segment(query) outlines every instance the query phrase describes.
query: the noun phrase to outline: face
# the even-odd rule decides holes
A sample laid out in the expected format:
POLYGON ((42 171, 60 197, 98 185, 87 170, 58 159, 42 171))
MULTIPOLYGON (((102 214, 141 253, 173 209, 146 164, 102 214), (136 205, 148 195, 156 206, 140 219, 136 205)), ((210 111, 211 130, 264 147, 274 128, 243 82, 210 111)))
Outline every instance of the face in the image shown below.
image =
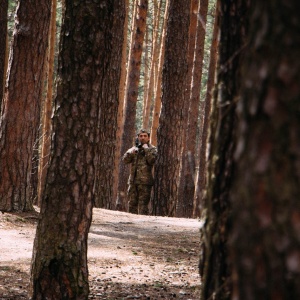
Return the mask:
POLYGON ((141 144, 145 144, 149 142, 149 138, 147 133, 140 133, 138 136, 138 138, 141 144))

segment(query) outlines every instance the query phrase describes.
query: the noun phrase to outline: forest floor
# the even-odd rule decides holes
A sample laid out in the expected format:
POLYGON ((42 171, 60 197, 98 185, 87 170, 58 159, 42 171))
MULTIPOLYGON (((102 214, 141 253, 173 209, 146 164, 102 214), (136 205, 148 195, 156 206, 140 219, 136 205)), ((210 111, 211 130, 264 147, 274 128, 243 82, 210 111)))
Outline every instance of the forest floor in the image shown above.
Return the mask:
MULTIPOLYGON (((185 299, 199 299, 200 279, 198 274, 199 232, 200 221, 193 219, 173 218, 137 215, 122 212, 99 209, 93 209, 93 220, 88 239, 88 257, 90 292, 89 299, 185 299)), ((29 300, 30 267, 33 243, 38 216, 38 212, 32 213, 13 214, 9 213, 0 214, 0 300, 29 300)))

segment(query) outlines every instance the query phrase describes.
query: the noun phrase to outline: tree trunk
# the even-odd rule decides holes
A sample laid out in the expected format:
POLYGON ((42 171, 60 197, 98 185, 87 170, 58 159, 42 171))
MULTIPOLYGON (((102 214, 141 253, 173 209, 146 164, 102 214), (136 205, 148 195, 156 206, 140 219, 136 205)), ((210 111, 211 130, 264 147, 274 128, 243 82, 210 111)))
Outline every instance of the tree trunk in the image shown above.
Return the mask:
POLYGON ((6 74, 6 65, 7 45, 7 31, 8 11, 8 0, 2 0, 0 4, 0 84, 1 82, 0 91, 0 112, 1 110, 1 105, 3 97, 4 91, 5 82, 6 74))
POLYGON ((155 87, 154 102, 153 116, 152 119, 151 132, 150 139, 152 144, 156 146, 157 144, 157 131, 159 122, 159 118, 161 109, 161 90, 162 78, 162 70, 164 61, 165 47, 166 32, 168 8, 169 6, 169 0, 166 0, 165 5, 165 9, 162 28, 162 33, 159 58, 157 82, 155 87))
POLYGON ((23 211, 32 210, 31 188, 30 184, 32 168, 33 149, 36 141, 40 112, 40 108, 43 86, 44 69, 45 57, 47 48, 49 27, 51 8, 51 1, 47 0, 39 1, 35 0, 30 2, 24 1, 19 2, 16 14, 16 21, 13 40, 11 48, 8 76, 8 86, 6 87, 2 110, 0 129, 0 157, 1 167, 0 180, 1 210, 8 211, 12 211, 16 210, 23 211))
MULTIPOLYGON (((122 51, 119 50, 122 49, 124 36, 123 34, 125 11, 115 16, 116 19, 113 24, 112 31, 114 39, 110 41, 110 44, 106 43, 110 52, 109 61, 109 66, 102 66, 106 73, 101 83, 100 106, 101 104, 100 119, 98 125, 101 129, 98 143, 99 153, 99 164, 97 172, 97 178, 95 188, 96 192, 95 201, 95 206, 108 209, 112 209, 113 205, 113 180, 114 168, 116 136, 118 116, 118 101, 121 73, 122 51)), ((126 3, 122 0, 122 7, 126 3)), ((117 0, 113 1, 117 3, 117 0)))
MULTIPOLYGON (((178 199, 176 214, 177 217, 191 217, 192 213, 193 204, 190 199, 191 197, 190 193, 194 191, 194 183, 193 172, 191 172, 191 166, 190 162, 191 154, 187 152, 187 146, 191 149, 191 145, 187 145, 188 127, 189 121, 184 124, 183 148, 182 146, 181 165, 179 178, 178 199)), ((188 65, 188 71, 186 83, 185 96, 185 118, 188 119, 188 113, 191 99, 190 94, 191 89, 193 68, 193 64, 195 49, 196 36, 198 13, 197 15, 199 4, 200 4, 198 0, 191 0, 190 13, 189 40, 187 57, 188 65)), ((197 125, 196 128, 188 128, 191 130, 197 130, 197 125)), ((194 114, 198 115, 196 110, 194 114)), ((197 141, 193 141, 194 144, 197 141)))
POLYGON ((184 148, 183 157, 182 177, 181 198, 184 194, 183 211, 183 216, 189 217, 192 216, 193 208, 195 185, 195 158, 197 135, 199 112, 200 94, 203 69, 204 47, 208 6, 208 0, 201 0, 198 9, 198 17, 196 39, 196 43, 194 55, 193 70, 191 88, 190 103, 187 116, 188 122, 186 129, 186 139, 185 143, 186 147, 184 148))
POLYGON ((143 79, 142 77, 143 83, 143 102, 142 123, 141 127, 144 128, 148 128, 145 124, 145 114, 150 112, 150 108, 148 112, 148 103, 147 105, 148 99, 147 99, 149 84, 149 75, 150 71, 149 67, 149 63, 151 56, 151 51, 149 51, 151 40, 149 37, 150 36, 149 31, 150 30, 149 25, 147 25, 145 31, 145 36, 143 50, 144 51, 143 56, 144 58, 142 63, 143 73, 143 79))
POLYGON ((38 205, 41 206, 41 197, 43 192, 45 181, 46 172, 47 172, 50 153, 51 135, 51 118, 52 108, 53 86, 54 64, 55 52, 56 30, 56 16, 57 0, 52 0, 51 19, 49 41, 48 59, 47 64, 48 70, 47 75, 48 79, 47 84, 47 92, 43 110, 42 123, 41 142, 41 146, 39 168, 38 194, 38 205))
POLYGON ((118 191, 119 166, 121 162, 120 160, 121 152, 120 154, 121 148, 121 141, 123 126, 122 122, 123 120, 124 94, 125 95, 126 82, 127 66, 126 68, 127 56, 127 40, 128 24, 129 4, 129 0, 125 0, 125 18, 123 32, 122 58, 121 69, 121 75, 119 89, 119 100, 117 120, 116 143, 115 154, 115 158, 113 178, 113 194, 112 199, 113 197, 112 209, 122 210, 121 204, 117 200, 118 191))
MULTIPOLYGON (((141 60, 145 30, 146 28, 146 20, 148 4, 148 0, 139 0, 136 23, 137 23, 136 29, 134 35, 132 50, 130 54, 130 58, 128 70, 128 84, 125 102, 123 136, 122 134, 121 151, 122 156, 131 146, 132 148, 135 135, 136 109, 138 94, 139 80, 140 76, 141 60)), ((124 208, 128 205, 125 203, 127 187, 127 182, 129 174, 129 169, 124 163, 120 163, 119 168, 118 198, 117 202, 124 208)))
MULTIPOLYGON (((124 13, 124 2, 120 0, 101 2, 91 2, 87 0, 76 3, 70 1, 66 2, 63 19, 59 59, 57 95, 55 101, 53 121, 53 136, 51 144, 51 155, 44 193, 42 198, 41 215, 38 225, 34 248, 32 271, 32 284, 33 292, 32 299, 87 299, 89 291, 88 280, 87 253, 87 238, 92 216, 92 208, 95 197, 95 183, 99 165, 98 156, 101 145, 101 136, 105 136, 101 126, 103 117, 101 111, 103 103, 103 95, 107 95, 111 89, 111 80, 119 82, 121 53, 116 54, 122 45, 124 13), (118 60, 119 66, 115 68, 118 60)), ((116 96, 114 90, 112 95, 116 96)))
POLYGON ((145 100, 145 104, 143 116, 143 128, 149 129, 150 123, 150 118, 151 108, 153 97, 154 92, 155 72, 155 67, 157 63, 159 50, 158 35, 159 19, 161 16, 161 9, 162 1, 159 2, 159 7, 157 8, 156 9, 154 4, 154 8, 157 12, 154 15, 154 22, 153 26, 154 30, 152 42, 151 61, 150 69, 149 74, 150 72, 147 88, 147 92, 145 100))
POLYGON ((171 0, 169 6, 165 53, 165 59, 163 73, 163 79, 162 108, 159 121, 158 138, 158 144, 159 154, 155 168, 154 199, 153 203, 154 207, 154 212, 156 215, 173 216, 176 210, 176 206, 178 193, 178 178, 180 163, 180 156, 182 144, 183 125, 184 93, 186 84, 187 66, 188 31, 189 29, 189 12, 190 5, 188 1, 184 0, 177 1, 171 0))
POLYGON ((249 37, 242 72, 243 83, 238 103, 237 146, 234 163, 235 169, 231 191, 232 209, 231 254, 230 258, 233 268, 233 298, 246 300, 255 299, 300 299, 300 242, 299 238, 300 212, 299 198, 300 186, 300 120, 299 116, 300 86, 300 63, 298 58, 300 51, 300 23, 298 15, 300 4, 297 0, 280 0, 275 3, 252 0, 249 22, 249 37))
POLYGON ((203 206, 201 208, 201 198, 202 200, 206 185, 207 165, 206 167, 207 160, 206 156, 208 139, 208 134, 210 122, 211 105, 211 101, 213 92, 213 88, 215 83, 215 74, 217 62, 218 38, 219 31, 218 14, 219 10, 216 8, 214 23, 212 41, 210 49, 210 60, 208 74, 207 88, 206 95, 204 103, 204 109, 201 127, 201 141, 199 149, 199 165, 195 191, 194 198, 193 213, 193 217, 200 217, 203 206))
POLYGON ((235 145, 236 111, 236 98, 239 91, 241 78, 239 68, 245 44, 245 34, 247 30, 247 20, 248 4, 243 0, 238 0, 229 3, 220 0, 220 37, 219 60, 218 76, 217 83, 219 87, 218 93, 214 98, 211 117, 210 119, 211 123, 210 149, 208 161, 208 182, 206 196, 203 201, 202 220, 203 224, 200 230, 200 259, 199 268, 202 279, 201 292, 201 299, 215 298, 220 300, 231 299, 231 271, 228 262, 228 231, 230 210, 229 191, 231 187, 233 155, 235 145))

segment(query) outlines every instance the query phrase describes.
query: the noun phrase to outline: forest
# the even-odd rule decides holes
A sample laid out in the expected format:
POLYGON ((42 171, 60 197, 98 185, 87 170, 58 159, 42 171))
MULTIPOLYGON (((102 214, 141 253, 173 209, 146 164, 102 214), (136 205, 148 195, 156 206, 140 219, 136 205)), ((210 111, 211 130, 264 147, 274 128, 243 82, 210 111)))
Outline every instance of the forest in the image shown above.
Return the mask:
POLYGON ((153 172, 154 180, 149 207, 149 216, 199 222, 197 251, 200 293, 201 300, 300 299, 300 63, 298 59, 300 51, 300 2, 295 0, 260 1, 256 0, 77 0, 0 0, 0 96, 1 102, 0 125, 0 211, 4 214, 38 213, 38 221, 34 240, 30 276, 30 299, 88 299, 90 292, 89 272, 87 256, 89 235, 94 208, 123 213, 128 212, 127 192, 130 169, 122 160, 124 153, 134 145, 137 133, 142 128, 150 132, 150 141, 158 150, 153 172))

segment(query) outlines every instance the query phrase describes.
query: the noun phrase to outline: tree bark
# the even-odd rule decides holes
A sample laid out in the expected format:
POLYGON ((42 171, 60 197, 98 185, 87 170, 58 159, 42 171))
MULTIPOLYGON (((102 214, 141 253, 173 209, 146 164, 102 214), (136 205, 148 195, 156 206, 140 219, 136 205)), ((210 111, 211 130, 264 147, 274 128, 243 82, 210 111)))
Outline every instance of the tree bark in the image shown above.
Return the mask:
POLYGON ((119 89, 119 100, 117 120, 116 143, 115 154, 115 158, 113 178, 113 195, 112 197, 113 201, 112 205, 112 209, 122 210, 121 204, 119 203, 117 198, 118 192, 119 168, 121 161, 121 140, 123 129, 123 116, 124 98, 126 85, 127 63, 127 36, 128 28, 129 0, 125 0, 125 18, 123 32, 122 58, 121 69, 121 75, 119 89))
POLYGON ((202 77, 203 69, 204 47, 208 7, 208 0, 201 0, 198 9, 198 17, 195 48, 194 55, 192 78, 190 99, 190 103, 187 116, 188 122, 186 129, 186 139, 185 144, 186 146, 183 153, 183 164, 182 173, 183 179, 181 190, 183 191, 181 195, 184 195, 183 211, 185 216, 192 216, 194 203, 195 179, 195 157, 197 141, 197 131, 198 125, 200 96, 202 77))
MULTIPOLYGON (((192 170, 191 172, 191 160, 195 153, 188 152, 188 148, 192 148, 192 145, 187 145, 187 138, 189 134, 188 127, 190 127, 188 121, 184 125, 183 148, 182 146, 181 165, 179 179, 178 197, 178 201, 176 211, 176 217, 191 217, 193 208, 192 194, 194 193, 194 175, 192 170)), ((188 65, 188 71, 186 83, 185 96, 185 118, 189 120, 189 108, 191 104, 191 89, 193 69, 193 63, 194 59, 197 28, 198 13, 198 8, 200 4, 198 0, 191 0, 190 15, 189 38, 188 51, 187 55, 188 65)), ((189 130, 197 131, 197 122, 195 128, 189 128, 189 130)), ((195 115, 198 116, 197 108, 196 111, 191 112, 195 115)), ((192 141, 195 146, 196 140, 192 141)))
POLYGON ((300 299, 300 242, 299 238, 300 214, 299 198, 300 176, 300 120, 299 115, 300 83, 300 63, 297 58, 300 52, 300 23, 298 15, 300 3, 294 0, 270 2, 252 0, 249 21, 249 32, 242 72, 243 81, 237 109, 238 115, 237 148, 234 158, 235 171, 230 196, 232 204, 232 227, 230 245, 232 249, 230 258, 233 268, 233 298, 246 300, 255 299, 300 299))
MULTIPOLYGON (((138 93, 139 80, 140 76, 141 60, 145 30, 146 28, 146 20, 148 4, 148 0, 139 0, 136 23, 137 23, 133 42, 132 50, 130 54, 130 58, 128 70, 128 84, 125 101, 124 118, 124 123, 121 146, 121 155, 123 155, 129 148, 133 146, 134 137, 135 137, 136 108, 138 93)), ((124 208, 128 206, 125 202, 127 189, 127 182, 129 174, 128 166, 121 162, 119 166, 118 200, 116 201, 124 208)))
POLYGON ((159 57, 157 82, 155 87, 154 100, 154 105, 150 137, 151 143, 156 146, 157 144, 157 131, 159 122, 159 118, 161 109, 161 93, 162 87, 161 89, 162 79, 162 70, 164 61, 165 47, 166 32, 167 20, 167 16, 169 4, 169 0, 166 0, 165 5, 165 9, 162 28, 162 33, 160 49, 159 57))
POLYGON ((202 299, 216 298, 222 300, 231 299, 232 290, 231 271, 228 259, 228 239, 230 208, 229 193, 232 180, 233 166, 233 156, 235 145, 236 111, 236 101, 240 86, 241 75, 240 74, 240 65, 244 49, 247 29, 247 24, 248 2, 243 0, 238 0, 229 3, 220 0, 220 38, 218 76, 217 83, 219 87, 218 94, 214 97, 211 118, 210 141, 210 150, 208 160, 208 182, 205 199, 203 199, 202 224, 200 231, 200 260, 199 267, 202 280, 200 295, 202 299))
MULTIPOLYGON (((102 145, 101 137, 105 135, 103 125, 104 117, 101 111, 105 100, 110 101, 109 92, 117 99, 117 93, 111 87, 111 82, 118 82, 120 78, 121 53, 116 54, 122 45, 124 14, 124 2, 120 0, 100 2, 80 1, 81 2, 66 1, 63 19, 59 59, 57 95, 54 102, 53 130, 50 162, 46 180, 45 190, 43 194, 41 210, 41 217, 38 224, 34 247, 32 270, 32 299, 87 299, 89 292, 87 258, 87 238, 92 216, 92 209, 95 198, 95 183, 99 169, 99 155, 102 145)), ((110 144, 115 140, 108 140, 110 144)))
POLYGON ((32 209, 31 187, 30 183, 32 168, 33 149, 36 141, 40 114, 40 108, 43 86, 43 81, 45 58, 47 48, 51 6, 51 1, 47 0, 39 1, 35 0, 30 2, 24 1, 19 2, 16 14, 16 22, 10 56, 8 76, 8 84, 5 90, 0 127, 0 160, 1 164, 0 179, 1 210, 8 211, 24 211, 32 209))
POLYGON ((1 105, 3 97, 4 91, 5 82, 6 74, 6 65, 7 45, 7 31, 8 11, 8 0, 2 0, 0 4, 0 81, 1 85, 0 90, 0 112, 1 110, 1 105))
POLYGON ((189 1, 183 0, 177 1, 171 0, 169 6, 165 51, 165 59, 163 71, 163 79, 162 108, 159 121, 158 138, 158 145, 159 153, 155 168, 154 199, 153 203, 154 207, 154 212, 156 215, 173 216, 176 210, 176 206, 178 194, 178 178, 180 163, 180 156, 182 144, 183 123, 184 95, 187 71, 187 60, 186 56, 188 45, 189 15, 190 7, 189 1))
POLYGON ((154 10, 155 8, 156 12, 154 15, 154 22, 153 26, 154 30, 152 42, 151 60, 150 65, 149 78, 146 91, 147 91, 145 99, 145 105, 143 115, 143 128, 149 129, 150 123, 151 106, 153 101, 154 88, 155 78, 155 67, 157 64, 158 60, 159 48, 158 37, 159 19, 161 16, 161 9, 162 1, 159 2, 159 7, 157 8, 156 9, 154 4, 154 10))
POLYGON ((47 172, 50 153, 51 135, 51 118, 52 108, 53 86, 54 66, 56 34, 56 16, 57 0, 52 0, 51 15, 50 31, 49 38, 49 45, 47 65, 48 69, 47 76, 47 92, 44 104, 43 114, 42 119, 41 146, 39 166, 38 194, 38 205, 41 206, 41 198, 43 191, 45 182, 46 172, 47 172))
POLYGON ((208 139, 208 135, 210 123, 211 106, 211 102, 215 80, 215 74, 217 62, 218 46, 219 22, 218 9, 216 9, 214 23, 212 40, 210 50, 210 60, 208 73, 207 88, 204 106, 201 130, 201 143, 199 149, 199 164, 198 173, 195 190, 194 196, 193 213, 193 217, 200 217, 203 206, 202 200, 206 185, 207 167, 207 156, 206 158, 208 139))

